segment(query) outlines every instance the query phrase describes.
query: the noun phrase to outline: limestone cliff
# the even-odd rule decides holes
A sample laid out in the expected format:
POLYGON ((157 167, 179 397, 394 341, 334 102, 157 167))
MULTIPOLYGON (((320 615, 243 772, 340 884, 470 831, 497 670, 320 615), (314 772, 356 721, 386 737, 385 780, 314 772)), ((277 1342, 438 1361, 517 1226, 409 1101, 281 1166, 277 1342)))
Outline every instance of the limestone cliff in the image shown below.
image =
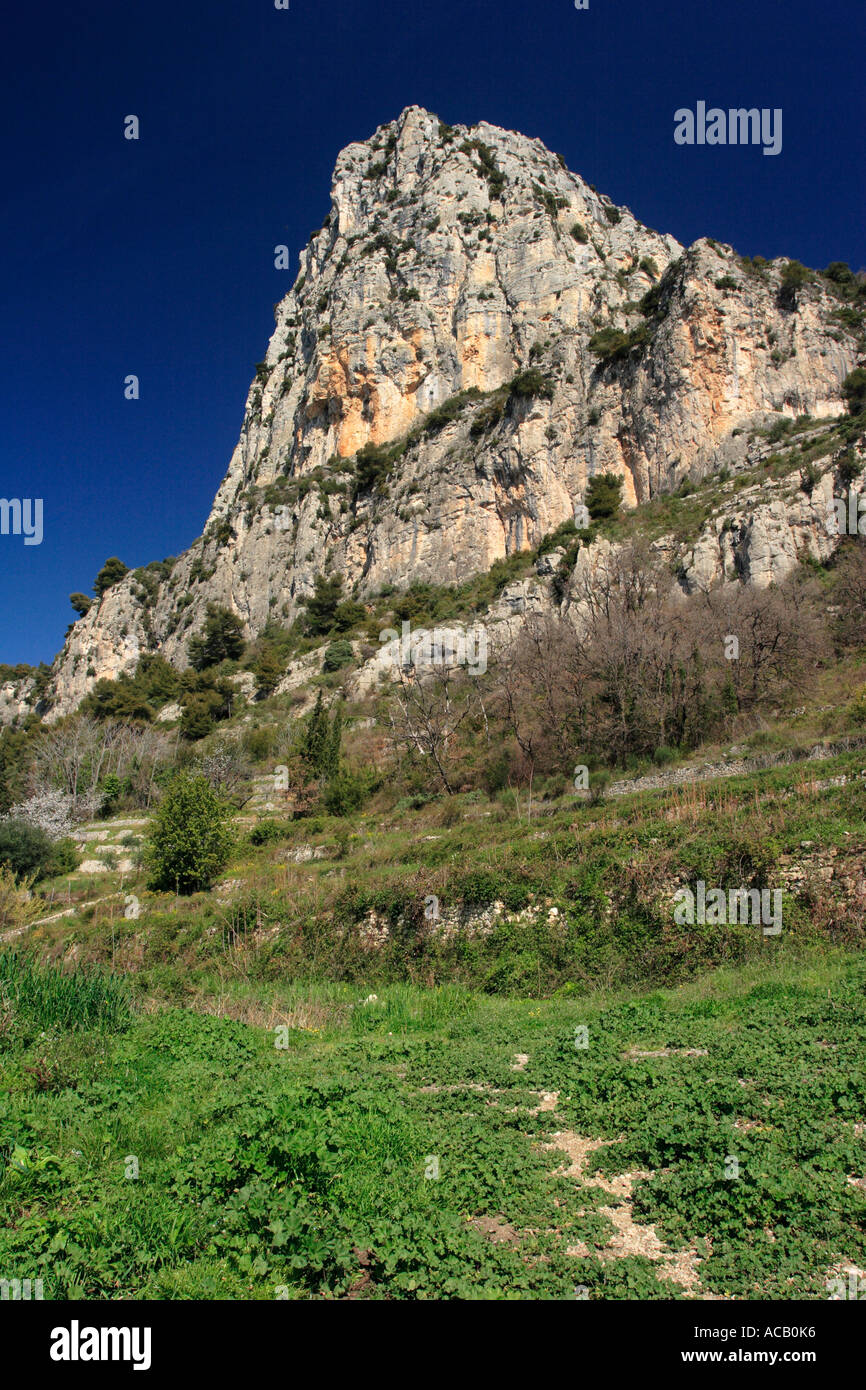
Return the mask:
MULTIPOLYGON (((361 599, 387 584, 460 582, 516 549, 530 547, 576 512, 593 473, 620 473, 628 507, 718 470, 743 465, 750 428, 779 415, 826 417, 844 410, 839 387, 856 363, 856 343, 825 283, 816 279, 800 288, 792 305, 779 293, 783 262, 747 268, 731 248, 703 239, 687 250, 597 193, 539 141, 487 125, 449 128, 428 112, 413 106, 369 139, 340 153, 333 176, 330 215, 301 255, 300 274, 275 311, 276 327, 248 395, 241 434, 202 537, 165 573, 126 577, 74 626, 54 669, 49 718, 73 710, 97 679, 133 670, 142 652, 157 649, 179 666, 211 600, 232 608, 254 637, 271 617, 290 623, 318 573, 336 571, 361 599)), ((725 563, 705 540, 690 564, 723 575, 725 563)))

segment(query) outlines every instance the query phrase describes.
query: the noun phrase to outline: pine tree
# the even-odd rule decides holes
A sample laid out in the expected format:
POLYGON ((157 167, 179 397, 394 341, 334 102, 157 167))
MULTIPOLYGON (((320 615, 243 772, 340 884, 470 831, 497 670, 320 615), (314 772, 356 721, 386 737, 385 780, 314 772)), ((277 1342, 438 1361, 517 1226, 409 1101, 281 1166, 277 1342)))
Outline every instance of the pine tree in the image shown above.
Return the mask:
POLYGON ((342 734, 343 716, 342 702, 338 701, 335 708, 323 755, 322 772, 329 777, 335 776, 339 770, 342 734))
POLYGON ((267 642, 262 644, 260 652, 253 669, 261 692, 266 695, 271 694, 279 683, 284 673, 284 667, 274 646, 267 642))
POLYGON ((304 743, 304 758, 313 772, 317 774, 323 772, 330 734, 327 710, 324 704, 323 693, 319 690, 315 707, 310 716, 304 743))

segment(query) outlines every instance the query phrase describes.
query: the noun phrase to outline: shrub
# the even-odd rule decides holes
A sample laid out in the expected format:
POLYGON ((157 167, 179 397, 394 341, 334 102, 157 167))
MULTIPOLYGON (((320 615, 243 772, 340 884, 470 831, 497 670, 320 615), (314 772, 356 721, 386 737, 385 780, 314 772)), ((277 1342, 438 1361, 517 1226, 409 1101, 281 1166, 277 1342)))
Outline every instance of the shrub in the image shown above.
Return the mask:
POLYGON ((552 399, 554 392, 553 381, 536 368, 529 368, 516 374, 510 383, 510 394, 517 398, 528 398, 541 397, 547 399, 552 399))
POLYGON ((393 467, 405 451, 407 445, 405 440, 389 445, 375 445, 370 441, 357 452, 356 492, 375 489, 381 492, 385 482, 393 467))
POLYGON ((256 824, 250 832, 249 838, 251 843, 257 847, 284 840, 291 831, 287 823, 280 823, 270 819, 263 819, 256 824))
POLYGON ((850 719, 853 723, 859 727, 866 725, 866 686, 847 704, 847 712, 850 719))
POLYGON ((227 862, 234 840, 229 808, 220 801, 203 775, 178 774, 170 784, 156 811, 145 848, 145 861, 150 869, 152 887, 172 889, 187 893, 208 887, 227 862))
POLYGON ((589 481, 584 500, 592 520, 601 520, 614 516, 620 508, 623 479, 613 474, 607 473, 593 476, 589 481))
POLYGON ((653 761, 656 766, 662 767, 674 761, 677 755, 676 750, 663 744, 655 749, 653 755, 653 761))
POLYGON ((537 548, 537 554, 539 558, 553 550, 572 542, 579 534, 573 519, 569 519, 562 523, 552 532, 543 537, 537 548))
POLYGON ((470 155, 474 152, 478 155, 481 174, 487 179, 489 192, 491 199, 499 198, 504 189, 506 180, 504 175, 497 165, 492 149, 483 142, 477 139, 464 142, 460 147, 461 152, 470 155))
POLYGON ((609 785, 611 781, 611 771, 606 768, 602 768, 592 773, 590 780, 590 799, 592 804, 597 805, 604 800, 609 785))
POLYGON ((70 839, 65 839, 55 844, 49 870, 51 875, 67 876, 75 872, 79 862, 79 855, 74 841, 70 839))
POLYGON ((588 343, 589 350, 607 362, 615 361, 626 355, 630 345, 628 333, 610 327, 606 327, 593 334, 588 343))
POLYGON ((323 795, 324 806, 330 815, 340 817, 348 815, 361 808, 372 790, 370 774, 364 771, 356 771, 342 765, 326 786, 323 795))
POLYGON ((477 388, 470 388, 447 399, 429 413, 424 419, 423 428, 426 433, 434 433, 441 429, 458 418, 469 401, 477 398, 480 394, 477 388))
POLYGON ((774 444, 781 442, 793 428, 793 421, 787 417, 774 422, 766 432, 765 436, 769 443, 774 444))
POLYGON ((25 885, 19 884, 12 869, 7 864, 0 864, 0 930, 14 930, 26 924, 29 906, 29 891, 25 885))
POLYGON ((367 611, 363 604, 353 599, 345 599, 338 604, 334 613, 334 627, 337 632, 347 632, 367 619, 367 611))
POLYGON ((861 475, 863 467, 856 457, 853 451, 849 448, 844 451, 837 461, 837 469, 840 480, 848 485, 861 475))
POLYGON ((837 261, 829 264, 824 271, 824 276, 837 284, 843 284, 845 285, 855 283, 855 277, 848 264, 844 262, 837 261))
POLYGON ((0 822, 0 864, 19 877, 32 877, 37 879, 44 876, 50 871, 55 849, 54 843, 45 830, 20 819, 8 819, 0 822))
POLYGON ((272 725, 250 729, 244 736, 244 746, 247 753, 254 762, 259 763, 271 756, 277 741, 278 733, 277 727, 272 725))
POLYGON ((858 415, 866 410, 866 368, 858 367, 848 375, 842 385, 842 393, 847 403, 849 412, 852 416, 858 415))
POLYGON ((339 639, 329 645, 325 653, 323 663, 323 671, 332 672, 348 665, 355 659, 351 643, 346 639, 339 639))
POLYGON ((470 435, 474 438, 479 437, 500 423, 504 416, 508 398, 505 390, 498 390, 484 403, 476 414, 470 427, 470 435))
POLYGON ((575 222, 570 229, 572 237, 581 244, 586 244, 589 239, 588 234, 582 223, 575 222))

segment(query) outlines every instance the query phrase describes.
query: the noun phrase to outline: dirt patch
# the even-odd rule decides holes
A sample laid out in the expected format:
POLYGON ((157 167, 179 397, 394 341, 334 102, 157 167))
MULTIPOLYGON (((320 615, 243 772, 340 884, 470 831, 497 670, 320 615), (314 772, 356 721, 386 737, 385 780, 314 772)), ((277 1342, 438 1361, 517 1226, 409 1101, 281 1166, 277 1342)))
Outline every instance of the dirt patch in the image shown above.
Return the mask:
POLYGON ((669 1048, 647 1051, 641 1050, 633 1046, 621 1054, 624 1060, 664 1058, 672 1056, 697 1057, 709 1056, 708 1049, 669 1048))
POLYGON ((493 1243, 519 1244, 521 1239, 519 1232, 503 1218, 499 1216, 473 1218, 470 1223, 483 1234, 493 1243))
MULTIPOLYGON (((642 1224, 634 1220, 632 1197, 634 1182, 651 1178, 653 1172, 638 1170, 610 1177, 597 1173, 587 1176, 586 1166, 589 1156, 598 1149, 622 1142, 618 1140, 589 1139, 572 1131, 560 1131, 553 1135, 550 1142, 543 1145, 544 1149, 564 1152, 569 1160, 569 1165, 556 1170, 558 1175, 569 1177, 588 1187, 595 1187, 620 1199, 617 1203, 599 1208, 600 1213, 610 1220, 615 1229, 607 1244, 596 1251, 602 1261, 621 1259, 630 1256, 643 1256, 659 1266, 659 1277, 677 1284, 685 1291, 697 1297, 711 1299, 715 1296, 701 1292, 698 1270, 702 1258, 694 1248, 672 1251, 664 1244, 652 1224, 642 1224)), ((582 1241, 567 1248, 566 1253, 585 1258, 592 1252, 582 1241)))
POLYGON ((455 1083, 443 1085, 433 1083, 417 1088, 415 1094, 453 1094, 463 1091, 502 1093, 488 1083, 455 1083))
POLYGON ((359 1274, 344 1296, 349 1300, 355 1300, 363 1298, 373 1283, 369 1268, 372 1254, 370 1250, 353 1247, 353 1251, 358 1261, 359 1267, 359 1274))

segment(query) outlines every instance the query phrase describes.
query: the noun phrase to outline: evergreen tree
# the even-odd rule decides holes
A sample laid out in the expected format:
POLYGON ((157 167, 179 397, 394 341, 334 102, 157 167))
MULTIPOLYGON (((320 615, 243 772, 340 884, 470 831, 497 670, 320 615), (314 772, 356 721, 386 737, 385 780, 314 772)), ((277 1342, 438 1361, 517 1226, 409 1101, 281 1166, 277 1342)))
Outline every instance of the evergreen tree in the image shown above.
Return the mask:
POLYGON ((334 626, 336 610, 342 599, 342 575, 336 575, 326 578, 321 575, 316 575, 314 594, 306 600, 306 630, 310 636, 323 636, 328 634, 334 626))
POLYGON ((94 583, 94 591, 100 599, 108 589, 121 580, 128 572, 128 567, 117 557, 110 557, 99 572, 94 583))
POLYGON ((260 691, 265 695, 271 694, 279 683, 284 671, 284 666, 275 647, 270 642, 263 642, 257 659, 252 669, 258 683, 260 691))
POLYGON ((339 771, 342 734, 343 716, 343 710, 342 701, 337 701, 324 750, 321 771, 328 777, 334 777, 339 771))
POLYGON ((79 592, 75 592, 70 595, 70 602, 73 608, 80 617, 84 617, 92 605, 92 600, 86 595, 79 592))
POLYGON ((145 849, 145 858, 151 874, 151 884, 157 888, 176 888, 181 892, 188 893, 209 887, 228 859, 234 840, 230 809, 219 800, 203 775, 191 776, 180 773, 172 780, 154 816, 145 849))
POLYGON ((225 660, 236 660, 242 655, 244 647, 243 622, 238 616, 222 606, 210 603, 207 609, 207 616, 201 634, 190 639, 188 649, 191 664, 196 671, 202 671, 225 660))
POLYGON ((330 734, 327 710, 324 703, 323 693, 320 688, 315 706, 311 714, 307 727, 303 751, 304 758, 313 773, 319 774, 323 771, 326 758, 330 734))
POLYGON ((614 516, 620 508, 623 479, 613 474, 607 473, 593 476, 589 481, 584 500, 591 519, 600 520, 614 516))

